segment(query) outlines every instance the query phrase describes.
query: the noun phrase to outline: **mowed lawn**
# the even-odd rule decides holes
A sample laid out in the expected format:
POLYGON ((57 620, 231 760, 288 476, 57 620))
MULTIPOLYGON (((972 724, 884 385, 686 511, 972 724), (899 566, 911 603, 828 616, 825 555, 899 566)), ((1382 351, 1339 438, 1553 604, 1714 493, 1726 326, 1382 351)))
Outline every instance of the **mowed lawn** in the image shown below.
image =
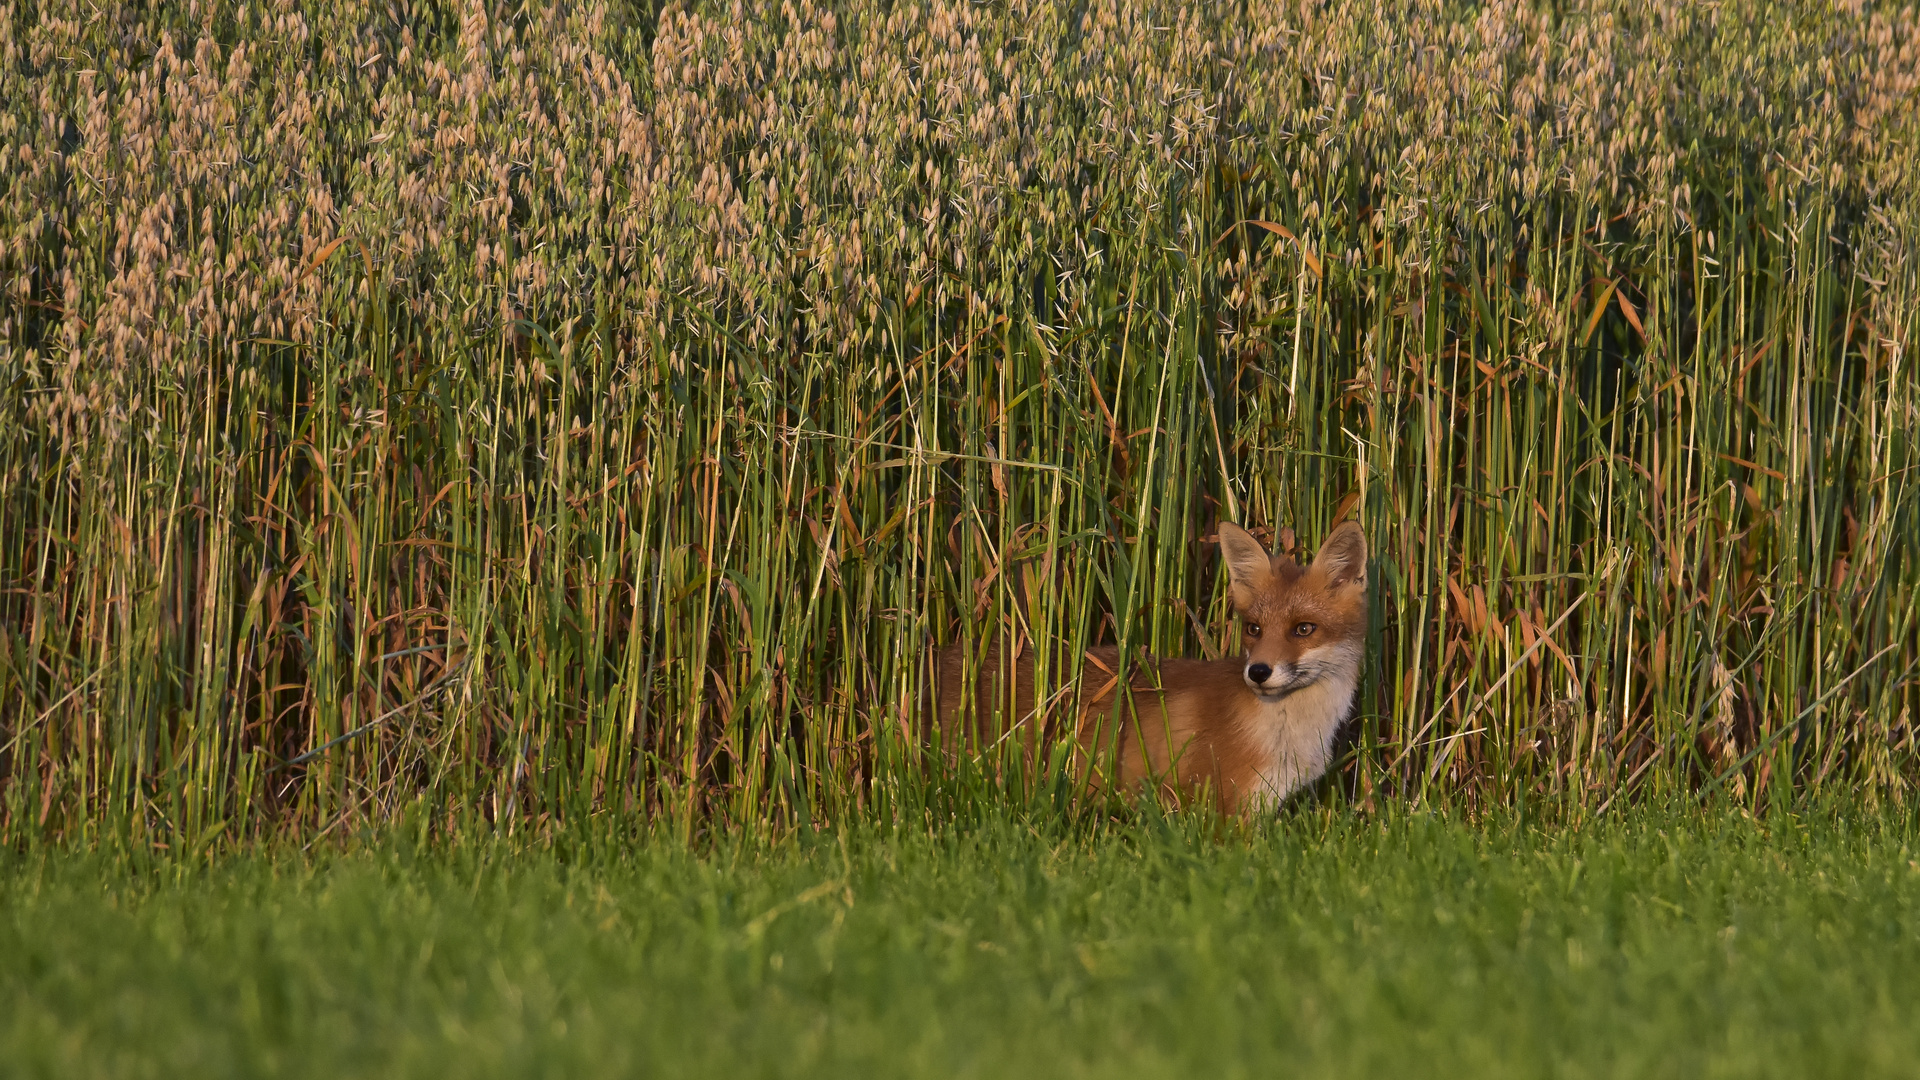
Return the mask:
POLYGON ((1226 838, 1181 819, 1092 828, 1005 821, 905 830, 858 826, 784 842, 592 839, 535 847, 492 841, 423 848, 390 838, 327 854, 267 853, 142 868, 109 856, 37 853, 0 858, 0 1072, 9 1076, 1367 1076, 1920 1076, 1920 840, 1910 814, 1845 810, 1753 820, 1734 812, 1632 810, 1580 828, 1312 808, 1226 838))

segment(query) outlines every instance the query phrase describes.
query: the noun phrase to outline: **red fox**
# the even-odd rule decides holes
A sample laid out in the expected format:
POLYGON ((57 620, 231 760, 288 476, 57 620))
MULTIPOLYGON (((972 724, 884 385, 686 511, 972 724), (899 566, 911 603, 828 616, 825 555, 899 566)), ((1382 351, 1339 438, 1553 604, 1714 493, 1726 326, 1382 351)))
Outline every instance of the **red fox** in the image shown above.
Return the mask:
POLYGON ((1001 739, 1013 739, 1031 756, 1044 752, 1061 720, 1073 717, 1075 767, 1089 787, 1132 791, 1149 782, 1174 802, 1187 802, 1207 790, 1223 812, 1236 814, 1269 809, 1325 772, 1334 735, 1352 708, 1367 622, 1367 540, 1356 522, 1335 527, 1311 564, 1303 568, 1290 557, 1273 557, 1240 526, 1222 522, 1218 534, 1230 579, 1232 604, 1241 621, 1245 657, 1215 661, 1143 658, 1131 667, 1125 695, 1117 695, 1119 654, 1113 646, 1088 649, 1077 705, 1035 708, 1033 651, 1022 647, 1012 659, 1013 700, 1005 694, 1008 659, 996 643, 980 659, 971 725, 963 714, 964 647, 956 644, 937 651, 934 678, 939 728, 949 747, 969 740, 982 749, 1001 739))

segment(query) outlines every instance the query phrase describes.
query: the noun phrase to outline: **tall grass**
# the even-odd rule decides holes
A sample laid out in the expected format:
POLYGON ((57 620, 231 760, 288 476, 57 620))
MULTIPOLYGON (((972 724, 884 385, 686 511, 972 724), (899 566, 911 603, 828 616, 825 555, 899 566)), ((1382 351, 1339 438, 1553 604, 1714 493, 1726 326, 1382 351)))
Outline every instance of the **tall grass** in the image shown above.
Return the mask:
POLYGON ((638 807, 684 823, 945 811, 909 753, 928 643, 995 632, 1202 656, 1236 647, 1209 535, 1231 518, 1299 552, 1348 513, 1365 523, 1379 559, 1367 673, 1337 787, 1356 800, 1554 801, 1581 815, 1643 793, 1702 792, 1756 803, 1847 787, 1902 801, 1920 777, 1916 346, 1920 344, 1920 20, 1912 9, 1774 4, 1120 4, 446 5, 394 3, 0 4, 0 272, 0 833, 133 836, 183 850, 275 831, 307 836, 407 812, 511 827, 638 807))

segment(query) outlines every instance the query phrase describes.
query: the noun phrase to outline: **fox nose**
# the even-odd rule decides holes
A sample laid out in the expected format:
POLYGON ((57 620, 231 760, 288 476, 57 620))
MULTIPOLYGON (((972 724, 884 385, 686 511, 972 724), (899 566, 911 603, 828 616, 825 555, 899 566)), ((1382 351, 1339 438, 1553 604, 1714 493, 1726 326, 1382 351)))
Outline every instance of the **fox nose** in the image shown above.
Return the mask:
POLYGON ((1262 663, 1256 663, 1248 666, 1246 670, 1246 679, 1256 684, 1264 684, 1273 672, 1269 664, 1262 663))

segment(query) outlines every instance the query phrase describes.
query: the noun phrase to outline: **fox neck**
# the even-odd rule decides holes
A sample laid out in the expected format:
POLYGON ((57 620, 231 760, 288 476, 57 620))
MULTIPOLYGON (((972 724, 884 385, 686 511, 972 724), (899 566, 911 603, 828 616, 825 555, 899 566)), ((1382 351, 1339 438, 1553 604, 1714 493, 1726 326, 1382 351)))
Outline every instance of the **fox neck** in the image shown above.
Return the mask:
POLYGON ((1293 792, 1322 775, 1330 763, 1333 737, 1350 712, 1357 683, 1361 649, 1343 645, 1322 676, 1311 684, 1273 700, 1265 700, 1247 690, 1251 705, 1240 714, 1242 736, 1257 750, 1259 783, 1250 800, 1256 809, 1271 810, 1293 792))

